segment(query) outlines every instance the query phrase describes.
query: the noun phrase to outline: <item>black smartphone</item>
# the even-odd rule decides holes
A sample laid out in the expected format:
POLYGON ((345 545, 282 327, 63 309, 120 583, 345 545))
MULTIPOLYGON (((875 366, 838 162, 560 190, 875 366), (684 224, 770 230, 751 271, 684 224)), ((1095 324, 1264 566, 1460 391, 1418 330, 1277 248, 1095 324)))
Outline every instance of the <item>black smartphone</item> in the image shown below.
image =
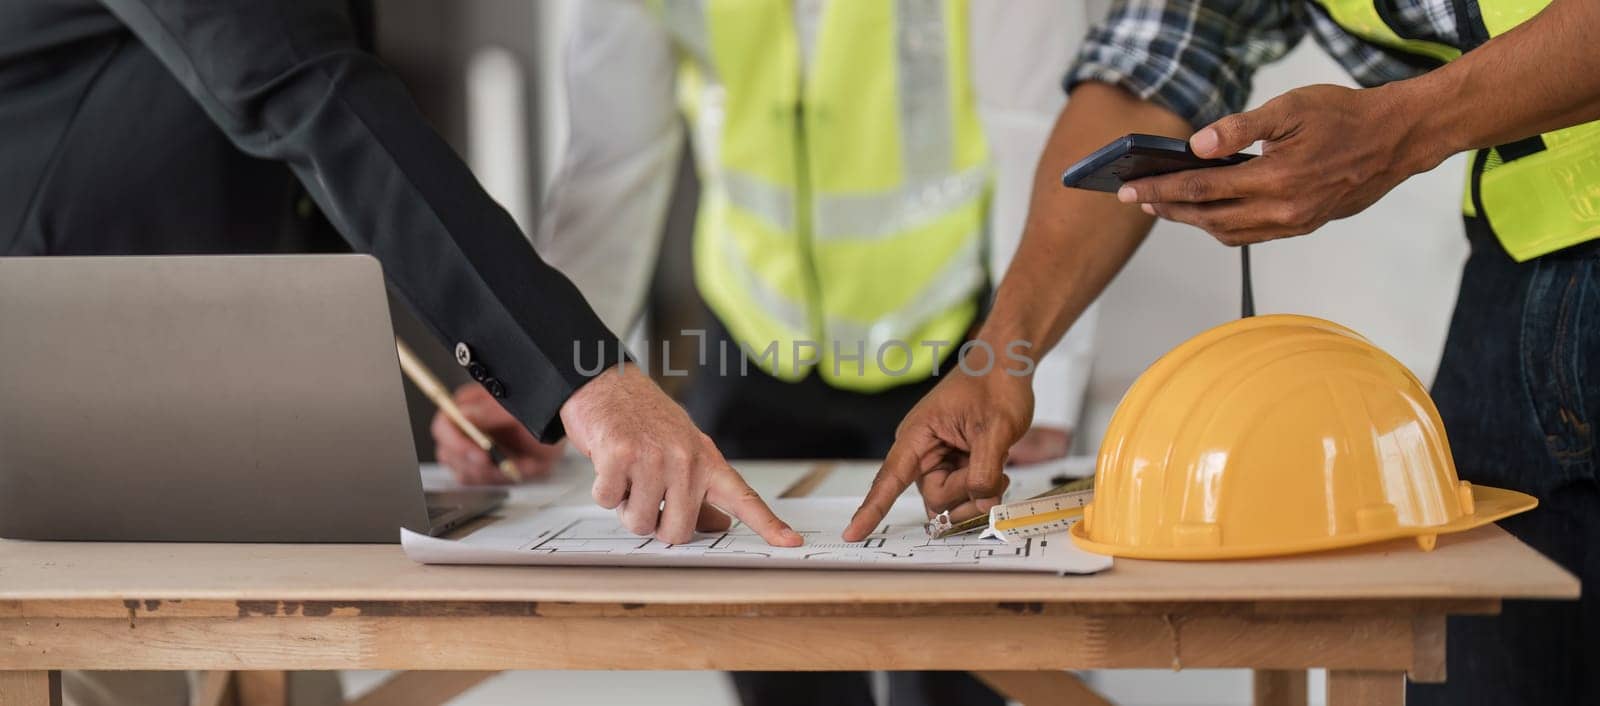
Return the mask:
POLYGON ((1189 148, 1186 140, 1143 134, 1129 134, 1117 139, 1067 169, 1062 178, 1063 186, 1113 193, 1117 192, 1127 181, 1185 170, 1240 164, 1256 156, 1251 154, 1239 153, 1221 159, 1206 159, 1198 157, 1189 148))

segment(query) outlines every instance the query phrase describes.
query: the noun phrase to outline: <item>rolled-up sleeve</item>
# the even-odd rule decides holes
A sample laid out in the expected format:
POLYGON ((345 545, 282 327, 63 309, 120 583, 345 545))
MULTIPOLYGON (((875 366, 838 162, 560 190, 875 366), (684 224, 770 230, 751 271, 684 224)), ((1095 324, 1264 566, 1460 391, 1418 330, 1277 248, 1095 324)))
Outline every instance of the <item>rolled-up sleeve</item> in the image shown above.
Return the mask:
POLYGON ((1064 82, 1068 90, 1087 80, 1113 84, 1176 113, 1197 129, 1246 106, 1254 73, 1259 67, 1283 56, 1304 37, 1309 23, 1302 0, 1116 0, 1105 17, 1090 32, 1064 82))

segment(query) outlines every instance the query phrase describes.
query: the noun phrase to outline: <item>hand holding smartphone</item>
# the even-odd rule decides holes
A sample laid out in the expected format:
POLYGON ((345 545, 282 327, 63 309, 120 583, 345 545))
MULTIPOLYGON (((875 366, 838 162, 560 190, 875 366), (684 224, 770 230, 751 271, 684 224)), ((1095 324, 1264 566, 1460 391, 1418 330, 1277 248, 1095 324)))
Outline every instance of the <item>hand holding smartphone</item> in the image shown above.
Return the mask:
POLYGON ((1067 169, 1062 178, 1063 186, 1112 193, 1116 193, 1125 182, 1184 170, 1233 165, 1252 159, 1257 155, 1239 153, 1222 159, 1206 159, 1198 157, 1189 149, 1187 141, 1173 138, 1143 134, 1129 134, 1110 143, 1067 169))
MULTIPOLYGON (((1247 161, 1257 155, 1238 153, 1222 159, 1203 159, 1192 153, 1186 140, 1143 134, 1129 134, 1116 140, 1068 168, 1061 179, 1065 187, 1115 193, 1128 181, 1186 170, 1234 165, 1247 161)), ((1241 317, 1254 316, 1255 311, 1248 245, 1241 248, 1241 317)))

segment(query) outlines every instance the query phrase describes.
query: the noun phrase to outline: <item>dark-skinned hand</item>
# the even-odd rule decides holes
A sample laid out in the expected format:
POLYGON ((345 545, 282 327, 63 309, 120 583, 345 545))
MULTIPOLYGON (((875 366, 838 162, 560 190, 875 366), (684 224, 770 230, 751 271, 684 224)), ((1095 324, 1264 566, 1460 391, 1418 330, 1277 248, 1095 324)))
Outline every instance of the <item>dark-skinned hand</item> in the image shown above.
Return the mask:
POLYGON ((1242 245, 1310 233, 1328 222, 1363 211, 1409 176, 1437 165, 1418 162, 1425 151, 1406 127, 1416 123, 1403 102, 1384 88, 1352 89, 1329 85, 1315 85, 1287 92, 1257 109, 1224 117, 1192 135, 1189 147, 1200 157, 1219 158, 1239 152, 1259 141, 1264 145, 1260 156, 1243 164, 1178 172, 1129 182, 1117 193, 1121 202, 1138 203, 1149 214, 1202 228, 1226 245, 1242 245))
POLYGON ((876 529, 901 493, 915 482, 930 516, 949 510, 953 520, 960 521, 989 511, 1000 499, 1010 481, 1003 473, 1009 449, 1027 432, 1033 411, 1033 394, 1028 380, 996 372, 984 375, 968 375, 956 368, 909 412, 898 427, 893 446, 862 503, 843 534, 845 541, 860 541, 876 529))

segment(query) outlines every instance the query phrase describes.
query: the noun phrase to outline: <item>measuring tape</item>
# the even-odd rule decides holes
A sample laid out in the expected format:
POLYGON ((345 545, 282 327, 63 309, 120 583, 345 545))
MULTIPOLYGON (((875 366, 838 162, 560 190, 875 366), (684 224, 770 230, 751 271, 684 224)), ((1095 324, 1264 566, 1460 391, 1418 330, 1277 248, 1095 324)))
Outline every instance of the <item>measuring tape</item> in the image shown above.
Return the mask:
POLYGON ((999 538, 1007 542, 1039 535, 1065 531, 1082 518, 1084 507, 1094 499, 1092 488, 994 506, 989 513, 989 525, 982 536, 999 538))

